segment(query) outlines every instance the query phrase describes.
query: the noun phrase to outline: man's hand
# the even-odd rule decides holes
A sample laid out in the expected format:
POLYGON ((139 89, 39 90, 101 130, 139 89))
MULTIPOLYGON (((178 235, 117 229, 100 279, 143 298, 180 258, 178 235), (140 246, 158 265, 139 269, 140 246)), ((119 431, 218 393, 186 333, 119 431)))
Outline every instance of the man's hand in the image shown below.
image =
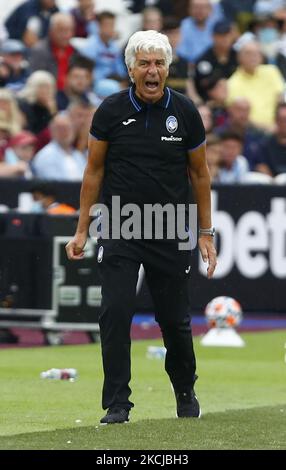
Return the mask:
POLYGON ((67 255, 68 259, 73 260, 79 260, 83 258, 84 256, 84 247, 86 243, 87 237, 86 235, 75 235, 73 239, 69 241, 65 248, 66 250, 67 255))
POLYGON ((204 262, 208 262, 207 274, 208 280, 212 277, 216 267, 217 262, 216 257, 216 250, 213 241, 213 237, 208 235, 201 235, 198 241, 201 254, 202 258, 204 262))

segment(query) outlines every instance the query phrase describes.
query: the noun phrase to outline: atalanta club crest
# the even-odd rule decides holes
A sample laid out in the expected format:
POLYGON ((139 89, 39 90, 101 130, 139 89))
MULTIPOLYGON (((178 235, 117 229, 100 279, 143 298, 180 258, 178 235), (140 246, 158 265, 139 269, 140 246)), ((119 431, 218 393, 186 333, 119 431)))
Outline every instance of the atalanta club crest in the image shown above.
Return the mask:
POLYGON ((175 116, 169 116, 166 121, 166 127, 168 131, 168 132, 173 133, 178 129, 178 122, 175 116))

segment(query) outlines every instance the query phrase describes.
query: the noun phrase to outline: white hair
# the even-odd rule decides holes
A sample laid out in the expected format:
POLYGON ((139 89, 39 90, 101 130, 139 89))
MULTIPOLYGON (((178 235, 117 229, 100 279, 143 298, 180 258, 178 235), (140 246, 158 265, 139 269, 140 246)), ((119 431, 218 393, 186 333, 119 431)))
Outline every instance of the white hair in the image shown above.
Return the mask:
POLYGON ((39 70, 32 73, 28 78, 24 88, 18 93, 18 97, 26 99, 30 103, 35 103, 37 100, 37 94, 38 90, 41 85, 50 85, 55 95, 56 91, 56 81, 53 75, 45 70, 39 70))
POLYGON ((51 30, 58 26, 60 26, 61 27, 64 22, 65 25, 68 24, 74 25, 74 18, 70 13, 66 12, 58 12, 51 15, 51 17, 49 25, 49 30, 51 30))
POLYGON ((3 88, 0 88, 0 100, 9 103, 7 111, 5 106, 2 109, 0 104, 0 120, 2 121, 4 120, 7 125, 9 132, 14 135, 20 132, 22 123, 21 119, 21 115, 16 99, 11 90, 3 88))
POLYGON ((125 62, 127 66, 128 70, 134 67, 137 52, 141 51, 148 52, 153 52, 162 51, 168 68, 172 61, 172 49, 167 36, 154 30, 150 30, 146 31, 139 31, 133 34, 129 39, 127 46, 125 50, 125 62))

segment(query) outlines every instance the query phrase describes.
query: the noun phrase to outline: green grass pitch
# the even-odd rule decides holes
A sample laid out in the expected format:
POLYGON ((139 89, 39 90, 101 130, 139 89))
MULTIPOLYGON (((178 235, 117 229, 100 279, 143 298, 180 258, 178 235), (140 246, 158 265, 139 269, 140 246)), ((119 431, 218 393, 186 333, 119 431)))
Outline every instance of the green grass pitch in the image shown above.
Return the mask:
POLYGON ((162 360, 146 359, 147 345, 161 345, 161 341, 133 341, 132 346, 133 369, 131 386, 133 390, 132 399, 135 403, 130 424, 103 426, 97 424, 102 416, 101 399, 102 372, 100 346, 96 344, 86 345, 0 350, 0 449, 125 449, 150 450, 181 449, 286 449, 286 370, 285 355, 286 331, 244 334, 246 348, 206 348, 199 345, 199 338, 195 338, 199 378, 196 388, 203 412, 202 419, 176 419, 174 398, 162 360), (80 376, 75 382, 40 380, 40 372, 53 367, 76 367, 80 376))

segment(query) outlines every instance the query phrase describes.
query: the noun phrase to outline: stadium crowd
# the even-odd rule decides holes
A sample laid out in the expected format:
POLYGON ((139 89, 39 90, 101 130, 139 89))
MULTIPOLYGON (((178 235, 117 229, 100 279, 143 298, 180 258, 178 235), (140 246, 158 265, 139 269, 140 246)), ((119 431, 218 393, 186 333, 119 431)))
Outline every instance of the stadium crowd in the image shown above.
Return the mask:
POLYGON ((197 105, 207 131, 207 155, 212 181, 216 183, 227 184, 250 182, 275 183, 278 174, 280 182, 286 181, 280 175, 286 172, 286 0, 133 0, 121 0, 127 16, 136 18, 137 23, 125 21, 125 27, 118 28, 117 15, 112 11, 97 11, 96 0, 75 0, 74 8, 62 10, 55 0, 25 0, 10 13, 0 25, 0 178, 16 178, 70 181, 81 181, 86 158, 88 135, 93 114, 104 98, 130 85, 124 58, 125 39, 137 30, 155 29, 168 35, 174 55, 166 85, 189 96, 197 105))

